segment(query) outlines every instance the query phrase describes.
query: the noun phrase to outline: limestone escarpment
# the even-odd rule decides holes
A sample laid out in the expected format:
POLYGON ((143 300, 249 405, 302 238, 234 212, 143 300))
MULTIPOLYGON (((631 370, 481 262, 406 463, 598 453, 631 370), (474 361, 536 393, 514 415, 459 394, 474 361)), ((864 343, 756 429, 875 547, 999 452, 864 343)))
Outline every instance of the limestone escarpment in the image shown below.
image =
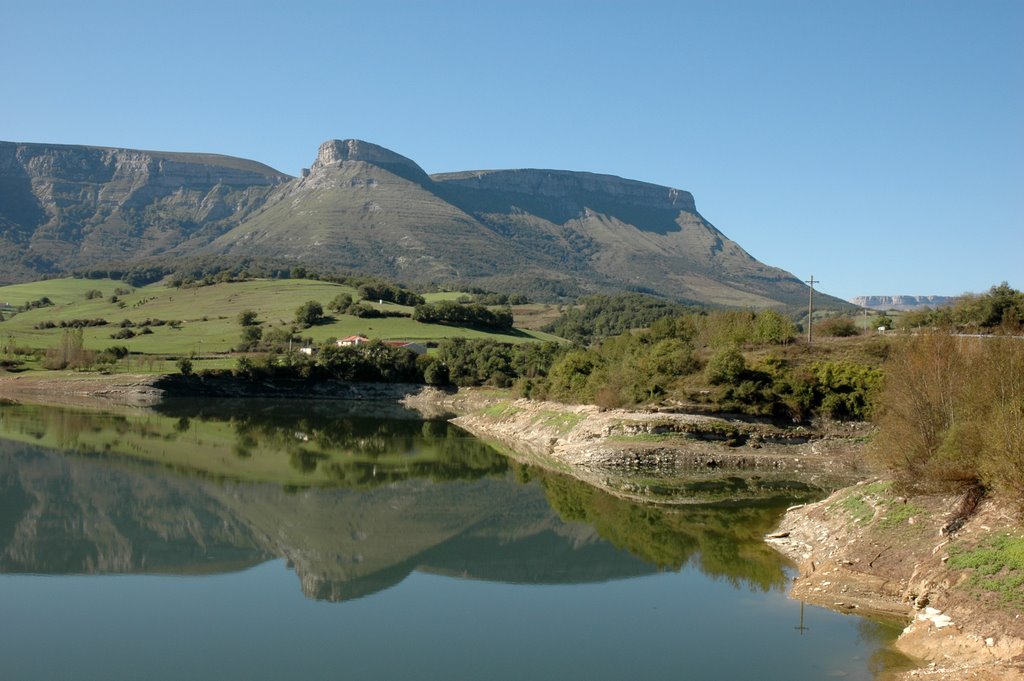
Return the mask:
POLYGON ((54 272, 103 261, 121 261, 166 251, 204 230, 217 231, 260 205, 269 190, 289 177, 256 162, 208 154, 190 154, 93 147, 0 142, 0 242, 4 271, 2 284, 22 278, 19 272, 54 272))
MULTIPOLYGON (((123 264, 146 257, 229 256, 292 261, 302 265, 396 279, 408 284, 435 284, 525 293, 538 300, 562 300, 590 292, 640 291, 679 300, 758 308, 804 305, 808 288, 794 275, 758 261, 697 213, 693 195, 679 189, 595 173, 534 169, 456 172, 429 176, 410 158, 356 138, 323 142, 311 167, 294 180, 259 163, 223 156, 0 142, 0 284, 96 265, 123 264)), ((848 308, 845 302, 819 295, 818 304, 848 308)))
POLYGON ((913 295, 895 295, 893 296, 862 296, 854 297, 850 302, 858 306, 881 310, 911 310, 924 307, 938 307, 952 304, 956 301, 955 297, 932 295, 923 296, 913 295))

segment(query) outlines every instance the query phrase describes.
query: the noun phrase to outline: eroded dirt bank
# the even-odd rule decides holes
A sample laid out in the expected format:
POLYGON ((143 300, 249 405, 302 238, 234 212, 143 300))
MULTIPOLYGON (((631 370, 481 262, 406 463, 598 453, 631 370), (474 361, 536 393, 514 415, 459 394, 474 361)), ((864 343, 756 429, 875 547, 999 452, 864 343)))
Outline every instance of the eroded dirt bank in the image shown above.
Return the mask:
POLYGON ((842 611, 905 617, 909 624, 894 646, 925 665, 896 677, 900 679, 983 680, 1024 679, 1024 593, 1017 593, 1007 568, 962 566, 988 554, 1003 538, 1024 538, 1019 512, 992 500, 985 500, 959 530, 943 532, 962 500, 947 496, 900 497, 889 482, 876 480, 841 489, 822 501, 789 510, 777 530, 766 540, 797 563, 800 573, 793 583, 794 598, 842 611), (978 584, 982 572, 992 571, 992 589, 978 584))
POLYGON ((866 427, 837 425, 782 428, 769 424, 705 415, 612 410, 506 398, 460 405, 457 411, 463 414, 452 422, 486 440, 502 444, 517 458, 568 473, 615 495, 640 501, 662 503, 704 503, 733 499, 800 494, 815 496, 861 479, 866 475, 855 450, 867 433, 866 427))

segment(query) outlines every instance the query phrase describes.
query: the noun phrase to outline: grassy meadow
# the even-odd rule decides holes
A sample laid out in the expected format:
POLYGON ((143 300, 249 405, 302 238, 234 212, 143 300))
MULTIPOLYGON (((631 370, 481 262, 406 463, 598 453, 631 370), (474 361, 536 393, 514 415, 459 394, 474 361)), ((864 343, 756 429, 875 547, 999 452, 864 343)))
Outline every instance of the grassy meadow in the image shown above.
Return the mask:
MULTIPOLYGON (((6 320, 0 323, 0 338, 7 344, 38 349, 56 347, 63 332, 62 328, 36 329, 39 324, 80 319, 106 319, 106 325, 83 328, 84 347, 95 351, 122 344, 134 354, 157 355, 205 355, 230 352, 240 341, 241 327, 237 320, 241 310, 255 310, 265 332, 277 326, 291 326, 297 309, 309 300, 320 302, 329 318, 326 322, 301 331, 300 336, 321 343, 328 339, 356 335, 382 339, 428 342, 454 337, 485 338, 514 343, 557 339, 539 331, 517 331, 507 334, 469 328, 419 323, 405 317, 367 319, 330 313, 326 306, 342 292, 359 299, 357 291, 350 286, 305 279, 261 280, 217 284, 193 288, 174 288, 160 283, 138 288, 128 287, 124 282, 106 279, 58 279, 0 287, 0 303, 14 309, 47 296, 55 305, 5 315, 6 320), (128 339, 112 339, 123 319, 138 324, 146 320, 181 321, 177 328, 167 325, 149 327, 153 332, 128 339), (117 289, 130 290, 111 302, 117 289), (100 295, 88 299, 89 291, 100 291, 100 295)), ((411 307, 367 301, 371 306, 386 311, 413 312, 411 307)), ((428 295, 428 301, 454 299, 463 294, 455 292, 428 295)))

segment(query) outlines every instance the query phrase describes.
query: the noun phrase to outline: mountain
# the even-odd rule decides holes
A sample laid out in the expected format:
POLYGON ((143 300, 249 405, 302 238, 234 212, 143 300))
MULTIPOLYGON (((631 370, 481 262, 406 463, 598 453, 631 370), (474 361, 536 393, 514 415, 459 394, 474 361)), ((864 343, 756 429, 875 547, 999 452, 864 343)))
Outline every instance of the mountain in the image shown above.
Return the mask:
MULTIPOLYGON (((641 291, 680 300, 740 306, 803 306, 807 287, 794 275, 756 260, 699 215, 691 193, 609 175, 540 169, 473 171, 428 175, 414 161, 380 146, 357 140, 331 140, 320 146, 316 161, 294 179, 256 162, 213 155, 148 152, 119 149, 0 143, 0 284, 92 264, 150 256, 223 255, 282 258, 300 264, 381 276, 415 284, 472 285, 501 291, 523 291, 543 300, 599 291, 641 291)), ((820 295, 819 304, 846 307, 847 302, 820 295)))
POLYGON ((931 295, 925 296, 896 295, 894 296, 860 296, 852 298, 850 302, 857 306, 880 310, 897 310, 902 311, 911 310, 923 307, 939 307, 956 303, 956 297, 931 295))
POLYGON ((291 178, 257 162, 210 154, 170 153, 96 147, 0 142, 0 283, 10 283, 102 262, 120 262, 160 254, 209 232, 219 234, 260 205, 272 187, 291 178))

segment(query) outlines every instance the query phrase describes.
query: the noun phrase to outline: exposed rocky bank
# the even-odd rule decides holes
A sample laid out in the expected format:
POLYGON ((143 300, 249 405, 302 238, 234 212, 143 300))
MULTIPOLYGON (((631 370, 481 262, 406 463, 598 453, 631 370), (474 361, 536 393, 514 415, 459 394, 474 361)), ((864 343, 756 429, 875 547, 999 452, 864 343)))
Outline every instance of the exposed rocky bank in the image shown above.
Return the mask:
POLYGON ((840 489, 824 500, 789 510, 775 533, 766 540, 800 566, 791 591, 794 598, 841 611, 905 618, 910 622, 894 646, 924 666, 895 677, 901 679, 981 680, 1024 679, 1024 608, 1019 600, 1007 604, 996 594, 975 585, 972 578, 978 569, 960 568, 949 557, 983 550, 999 536, 1024 537, 1024 528, 1017 510, 988 499, 954 532, 943 531, 963 500, 948 496, 900 497, 886 481, 875 481, 840 489))

